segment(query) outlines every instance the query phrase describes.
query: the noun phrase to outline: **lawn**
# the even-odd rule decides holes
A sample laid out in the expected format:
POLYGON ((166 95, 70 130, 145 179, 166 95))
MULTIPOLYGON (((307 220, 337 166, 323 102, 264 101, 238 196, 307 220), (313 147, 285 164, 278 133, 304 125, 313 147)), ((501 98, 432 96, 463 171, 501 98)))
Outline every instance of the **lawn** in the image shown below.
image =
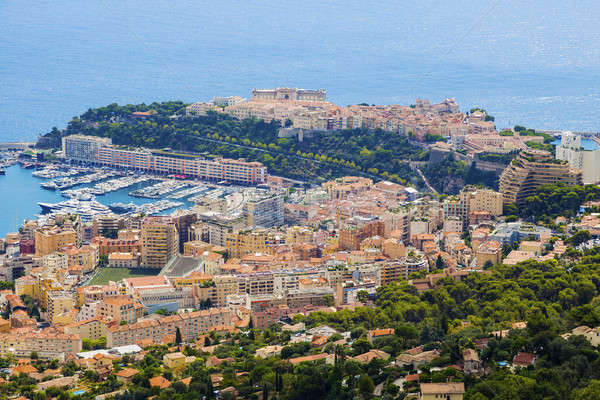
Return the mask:
POLYGON ((160 271, 160 269, 154 269, 140 268, 136 269, 118 268, 100 268, 95 274, 94 276, 87 285, 103 285, 108 284, 109 281, 113 281, 117 282, 125 278, 143 276, 153 275, 157 275, 160 271))

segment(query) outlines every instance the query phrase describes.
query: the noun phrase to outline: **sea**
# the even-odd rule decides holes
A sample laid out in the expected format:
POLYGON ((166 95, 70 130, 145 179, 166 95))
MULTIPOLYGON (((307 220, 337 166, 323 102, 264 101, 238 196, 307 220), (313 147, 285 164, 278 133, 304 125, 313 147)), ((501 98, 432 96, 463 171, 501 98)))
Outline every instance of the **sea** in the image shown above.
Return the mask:
POLYGON ((0 142, 31 140, 55 126, 62 128, 74 115, 114 102, 122 104, 169 100, 206 101, 215 96, 241 95, 248 97, 252 88, 285 86, 328 89, 328 99, 339 104, 413 104, 418 97, 436 102, 453 96, 465 111, 477 106, 487 109, 500 129, 517 124, 538 129, 598 131, 600 104, 600 8, 596 0, 569 2, 562 0, 450 0, 383 0, 376 2, 360 0, 249 1, 145 0, 5 0, 0 5, 0 142))
MULTIPOLYGON (((39 184, 49 180, 32 176, 33 169, 24 169, 17 163, 5 169, 5 175, 0 175, 0 203, 2 207, 0 214, 0 237, 4 237, 8 232, 16 232, 25 220, 35 220, 41 212, 38 202, 55 203, 69 200, 61 196, 60 191, 53 191, 42 188, 39 184)), ((128 196, 129 191, 152 185, 158 181, 148 181, 102 195, 96 196, 96 200, 107 206, 113 203, 132 203, 139 205, 159 201, 155 199, 151 199, 128 196)), ((170 199, 184 204, 180 208, 190 208, 193 204, 184 199, 170 199)), ((94 184, 88 185, 77 185, 74 189, 93 186, 94 184)), ((170 214, 174 209, 164 210, 161 214, 170 214)))

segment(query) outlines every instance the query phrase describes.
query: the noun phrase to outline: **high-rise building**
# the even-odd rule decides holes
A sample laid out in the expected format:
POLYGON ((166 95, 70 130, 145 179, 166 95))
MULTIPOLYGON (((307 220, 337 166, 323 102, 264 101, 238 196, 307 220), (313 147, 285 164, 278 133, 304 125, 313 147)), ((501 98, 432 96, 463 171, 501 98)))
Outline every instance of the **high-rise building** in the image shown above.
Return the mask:
POLYGON ((189 235, 189 230, 190 226, 196 222, 198 218, 196 213, 192 211, 188 210, 176 210, 171 216, 177 227, 179 236, 179 253, 183 252, 184 244, 190 240, 189 235))
POLYGON ((82 135, 71 135, 62 138, 62 150, 66 158, 70 160, 97 163, 99 160, 100 148, 111 145, 113 141, 109 138, 105 138, 82 135))
POLYGON ((142 222, 141 230, 142 240, 142 266, 148 268, 163 268, 174 255, 178 254, 179 244, 179 237, 175 222, 170 217, 146 217, 142 222))
POLYGON ((68 245, 75 245, 77 240, 76 233, 73 229, 66 229, 64 230, 57 227, 53 227, 51 228, 43 228, 36 230, 34 234, 35 238, 35 256, 41 257, 52 253, 68 245))
POLYGON ((243 210, 249 227, 254 228, 260 227, 267 228, 283 225, 284 220, 283 211, 283 196, 280 194, 273 194, 267 193, 265 194, 257 194, 250 198, 245 204, 243 210))
POLYGON ((556 147, 556 159, 567 161, 572 168, 580 169, 582 172, 582 180, 584 184, 594 184, 600 182, 600 149, 588 150, 582 146, 581 137, 570 132, 566 131, 561 134, 561 144, 556 147))
POLYGON ((582 174, 581 170, 571 168, 566 161, 553 159, 550 153, 546 151, 531 149, 527 149, 522 151, 506 168, 501 174, 499 184, 499 189, 503 196, 504 204, 513 203, 521 205, 527 197, 533 195, 538 188, 545 184, 551 184, 562 183, 566 185, 575 185, 582 184, 582 174))
POLYGON ((503 211, 503 194, 492 190, 478 188, 474 186, 465 186, 457 197, 446 199, 444 203, 444 220, 455 217, 460 218, 463 224, 463 228, 466 228, 470 222, 472 213, 484 212, 495 217, 502 215, 503 211))
POLYGON ((234 258, 239 258, 247 254, 258 253, 263 253, 267 252, 270 242, 269 236, 268 232, 260 230, 262 231, 249 231, 234 233, 228 233, 225 238, 225 247, 227 250, 228 256, 234 258))

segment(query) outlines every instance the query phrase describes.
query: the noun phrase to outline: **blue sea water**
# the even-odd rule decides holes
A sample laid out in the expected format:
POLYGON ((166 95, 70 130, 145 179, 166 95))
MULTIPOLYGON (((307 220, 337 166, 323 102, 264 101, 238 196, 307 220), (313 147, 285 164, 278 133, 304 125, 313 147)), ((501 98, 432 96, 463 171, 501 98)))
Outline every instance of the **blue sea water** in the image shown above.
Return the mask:
POLYGON ((600 8, 596 0, 532 0, 450 1, 428 0, 382 1, 346 0, 264 1, 244 2, 237 0, 206 1, 118 0, 5 0, 0 2, 0 141, 32 140, 54 126, 63 127, 70 118, 88 109, 114 102, 131 103, 178 99, 186 101, 208 100, 214 95, 248 95, 252 87, 271 87, 282 85, 328 89, 328 98, 337 103, 413 103, 417 97, 438 101, 454 96, 464 109, 480 105, 494 115, 499 128, 519 124, 538 129, 567 129, 575 131, 597 131, 600 106, 600 8))
MULTIPOLYGON (((68 200, 60 195, 60 191, 52 191, 41 188, 40 183, 48 180, 32 176, 32 170, 22 168, 18 165, 14 165, 6 169, 6 175, 0 175, 0 203, 2 207, 0 214, 0 237, 4 237, 9 232, 16 232, 26 219, 36 219, 36 214, 41 214, 41 209, 37 203, 40 202, 55 203, 68 200)), ((131 197, 127 194, 135 189, 153 184, 154 182, 150 181, 95 197, 99 202, 105 205, 109 205, 116 202, 127 203, 133 202, 138 205, 158 201, 153 199, 131 197)), ((183 200, 173 200, 184 203, 184 208, 193 205, 183 200)), ((162 214, 172 212, 172 210, 165 210, 162 214)), ((75 188, 84 187, 89 185, 75 186, 75 188)))
MULTIPOLYGON (((596 141, 589 139, 582 139, 581 142, 581 146, 586 150, 598 150, 600 147, 596 141)), ((560 139, 556 139, 551 143, 556 146, 560 145, 561 141, 560 139)))

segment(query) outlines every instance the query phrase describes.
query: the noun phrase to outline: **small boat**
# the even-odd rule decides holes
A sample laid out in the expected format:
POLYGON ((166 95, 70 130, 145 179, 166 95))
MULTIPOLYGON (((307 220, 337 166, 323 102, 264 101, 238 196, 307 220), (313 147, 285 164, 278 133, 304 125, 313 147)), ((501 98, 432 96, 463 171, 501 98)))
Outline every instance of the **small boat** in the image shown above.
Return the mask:
POLYGON ((5 170, 1 168, 0 169, 0 175, 5 175, 5 170))

